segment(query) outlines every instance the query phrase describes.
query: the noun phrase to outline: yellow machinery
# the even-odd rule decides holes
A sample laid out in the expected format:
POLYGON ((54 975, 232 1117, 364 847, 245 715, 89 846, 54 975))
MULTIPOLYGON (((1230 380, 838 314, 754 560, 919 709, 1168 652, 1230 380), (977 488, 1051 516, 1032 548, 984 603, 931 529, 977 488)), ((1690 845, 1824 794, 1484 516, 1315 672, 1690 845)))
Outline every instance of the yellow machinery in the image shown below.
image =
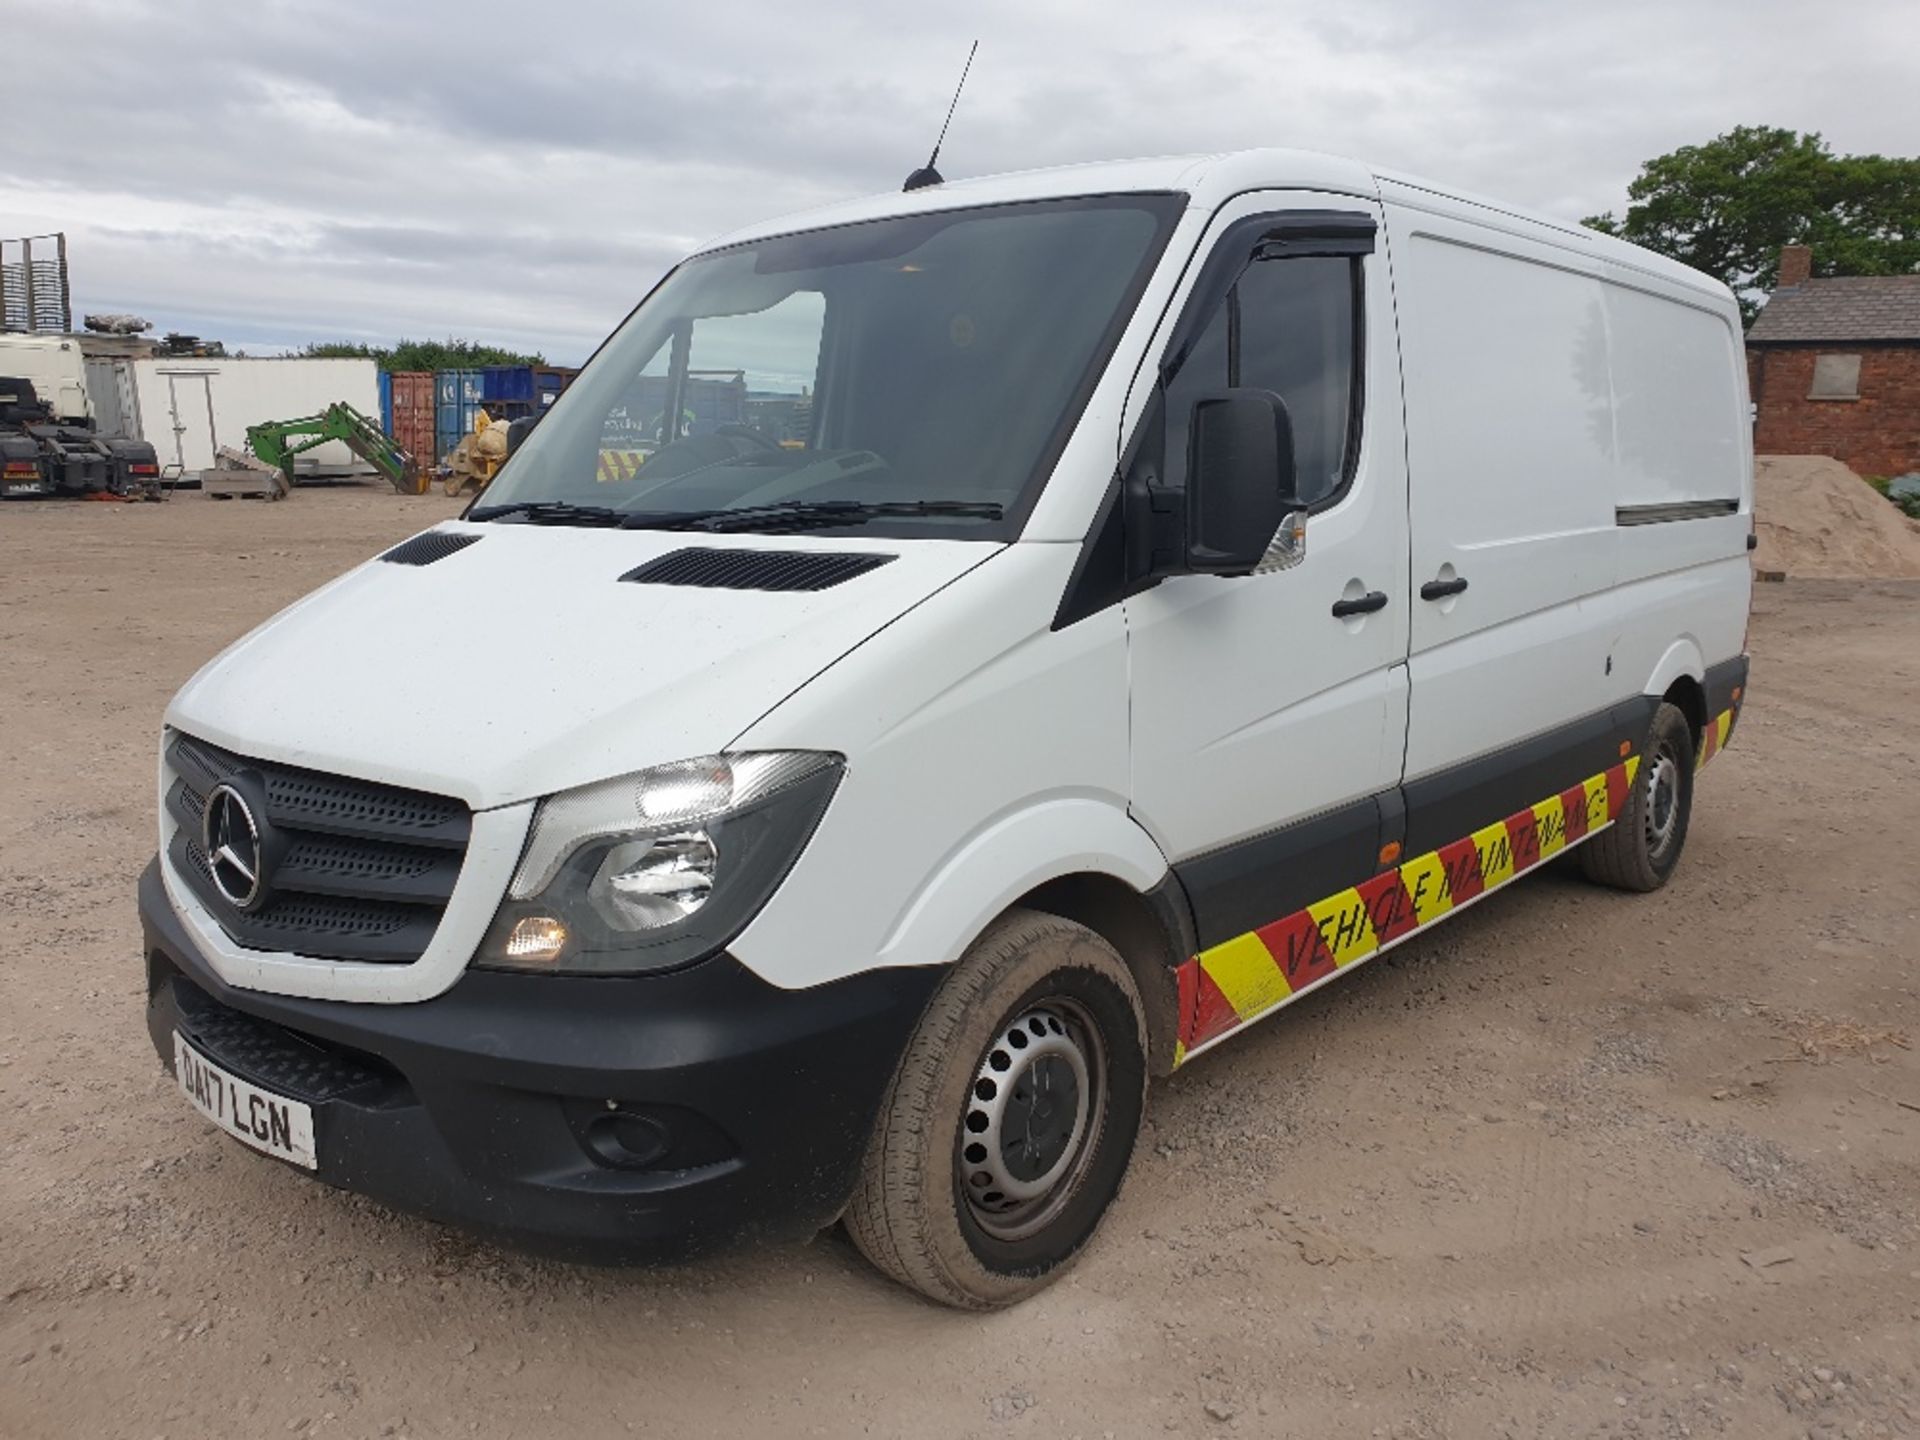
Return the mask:
POLYGON ((476 493, 485 489, 509 455, 508 423, 492 420, 483 410, 477 417, 474 431, 461 439, 447 457, 444 487, 448 496, 458 496, 470 489, 476 493))

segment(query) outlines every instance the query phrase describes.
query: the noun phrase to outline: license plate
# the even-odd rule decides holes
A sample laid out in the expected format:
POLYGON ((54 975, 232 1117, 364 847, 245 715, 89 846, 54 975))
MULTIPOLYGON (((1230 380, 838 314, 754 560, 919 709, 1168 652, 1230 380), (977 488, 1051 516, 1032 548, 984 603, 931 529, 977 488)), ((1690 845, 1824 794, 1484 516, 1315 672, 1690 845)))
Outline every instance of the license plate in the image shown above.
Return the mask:
POLYGON ((196 1050, 176 1031, 174 1037, 175 1076, 181 1091, 196 1110, 227 1133, 258 1150, 309 1169, 317 1167, 311 1108, 306 1104, 265 1091, 225 1071, 196 1050))

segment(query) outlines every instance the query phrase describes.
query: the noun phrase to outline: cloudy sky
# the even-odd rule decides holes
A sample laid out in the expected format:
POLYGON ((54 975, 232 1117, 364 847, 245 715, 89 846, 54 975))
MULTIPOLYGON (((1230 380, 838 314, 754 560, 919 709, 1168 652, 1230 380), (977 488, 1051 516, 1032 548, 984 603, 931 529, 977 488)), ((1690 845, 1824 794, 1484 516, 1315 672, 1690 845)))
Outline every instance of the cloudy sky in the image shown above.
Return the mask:
POLYGON ((0 152, 0 236, 65 229, 79 311, 125 311, 260 353, 321 338, 471 337, 541 349, 555 362, 578 362, 678 254, 736 224, 898 184, 925 156, 970 39, 983 44, 941 160, 949 177, 1081 160, 1277 144, 1355 155, 1573 218, 1621 205, 1639 161, 1742 123, 1820 130, 1838 150, 1911 153, 1920 146, 1920 5, 1914 1, 1618 0, 1608 5, 1519 0, 1101 1, 979 0, 963 9, 847 0, 807 5, 405 0, 297 4, 266 0, 0 0, 0 28, 63 62, 5 67, 6 117, 0 152))

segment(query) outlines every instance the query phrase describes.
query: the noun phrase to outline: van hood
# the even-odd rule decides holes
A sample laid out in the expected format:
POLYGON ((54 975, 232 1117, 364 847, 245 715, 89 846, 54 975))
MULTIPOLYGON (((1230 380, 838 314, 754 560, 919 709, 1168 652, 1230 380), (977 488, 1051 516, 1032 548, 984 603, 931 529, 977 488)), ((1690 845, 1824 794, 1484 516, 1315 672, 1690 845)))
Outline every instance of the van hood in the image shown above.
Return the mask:
POLYGON ((373 559, 293 605, 217 656, 180 691, 167 711, 168 724, 245 755, 459 797, 476 810, 517 802, 652 765, 722 750, 761 716, 869 636, 1004 547, 979 541, 827 539, 452 523, 426 533, 476 539, 424 566, 373 559), (822 590, 778 590, 625 582, 620 578, 647 562, 685 549, 888 557, 876 567, 822 590))

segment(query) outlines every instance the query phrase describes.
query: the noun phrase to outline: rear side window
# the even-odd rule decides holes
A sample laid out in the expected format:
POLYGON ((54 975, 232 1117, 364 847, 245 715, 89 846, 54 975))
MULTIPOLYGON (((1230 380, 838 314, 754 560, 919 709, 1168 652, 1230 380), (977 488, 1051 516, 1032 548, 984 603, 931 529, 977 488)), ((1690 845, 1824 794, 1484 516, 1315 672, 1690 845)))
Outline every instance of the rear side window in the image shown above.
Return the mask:
POLYGON ((1187 422, 1195 399, 1227 387, 1271 390, 1286 402, 1294 433, 1298 496, 1308 506, 1325 504, 1342 491, 1351 475, 1357 449, 1360 387, 1356 340, 1362 295, 1359 258, 1311 256, 1257 260, 1247 267, 1194 346, 1168 390, 1168 455, 1171 466, 1185 468, 1187 422))
POLYGON ((1628 507, 1739 497, 1744 460, 1741 442, 1742 410, 1737 389, 1739 354, 1737 332, 1719 315, 1615 284, 1603 285, 1607 382, 1612 395, 1616 506, 1628 507))

